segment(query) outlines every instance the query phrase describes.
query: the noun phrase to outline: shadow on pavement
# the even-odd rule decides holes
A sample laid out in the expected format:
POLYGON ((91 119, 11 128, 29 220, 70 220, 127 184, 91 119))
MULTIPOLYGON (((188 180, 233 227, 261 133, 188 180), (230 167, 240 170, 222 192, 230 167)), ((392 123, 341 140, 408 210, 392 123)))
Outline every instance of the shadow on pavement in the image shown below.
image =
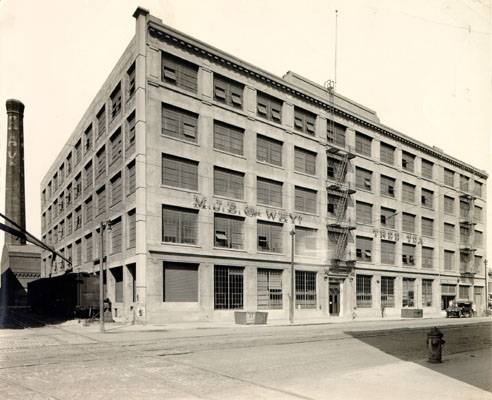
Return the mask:
POLYGON ((454 326, 442 326, 438 327, 444 335, 445 344, 443 350, 443 364, 432 364, 426 361, 428 357, 427 342, 427 334, 431 328, 411 328, 371 331, 345 331, 346 334, 401 360, 415 363, 458 380, 491 392, 492 388, 492 362, 490 357, 492 353, 492 322, 469 324, 454 326))
POLYGON ((37 314, 26 308, 24 309, 4 309, 0 310, 0 329, 22 329, 42 327, 48 325, 54 325, 62 323, 71 318, 57 317, 50 317, 43 315, 37 314))

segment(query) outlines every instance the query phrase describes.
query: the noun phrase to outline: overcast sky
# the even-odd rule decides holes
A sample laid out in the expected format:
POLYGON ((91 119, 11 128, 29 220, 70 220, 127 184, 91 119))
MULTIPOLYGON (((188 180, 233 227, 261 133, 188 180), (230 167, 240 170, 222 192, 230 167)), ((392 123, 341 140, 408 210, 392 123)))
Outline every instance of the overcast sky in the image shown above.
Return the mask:
MULTIPOLYGON (((491 138, 492 78, 491 4, 491 0, 346 0, 342 1, 246 0, 139 0, 72 0, 0 0, 0 181, 1 185, 0 210, 4 210, 6 126, 5 99, 18 97, 25 105, 25 150, 27 227, 33 234, 40 235, 40 182, 134 34, 135 24, 132 13, 139 4, 165 23, 188 34, 279 76, 291 70, 321 84, 333 76, 334 10, 339 9, 337 91, 375 110, 383 123, 430 145, 438 146, 450 155, 490 172, 492 147, 491 138)), ((489 230, 492 216, 489 212, 489 230)), ((489 250, 492 239, 489 234, 489 250)))

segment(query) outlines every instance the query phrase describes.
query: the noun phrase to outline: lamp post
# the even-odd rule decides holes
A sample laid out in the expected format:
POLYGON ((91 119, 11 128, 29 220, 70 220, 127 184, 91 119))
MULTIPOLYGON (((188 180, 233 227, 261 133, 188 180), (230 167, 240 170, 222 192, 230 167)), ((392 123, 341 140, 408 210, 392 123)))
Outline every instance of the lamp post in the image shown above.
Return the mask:
POLYGON ((107 227, 111 231, 111 221, 101 221, 100 228, 100 250, 99 283, 99 302, 100 324, 100 330, 103 334, 105 330, 104 323, 104 282, 103 277, 104 271, 103 267, 104 257, 104 231, 107 227))
POLYGON ((488 279, 488 269, 487 264, 488 266, 488 260, 486 259, 484 259, 485 275, 485 309, 486 313, 489 307, 489 298, 488 279))
POLYGON ((290 289, 291 297, 289 313, 289 318, 291 325, 294 321, 295 298, 295 268, 294 263, 295 241, 295 228, 294 228, 290 231, 291 239, 291 291, 290 289))

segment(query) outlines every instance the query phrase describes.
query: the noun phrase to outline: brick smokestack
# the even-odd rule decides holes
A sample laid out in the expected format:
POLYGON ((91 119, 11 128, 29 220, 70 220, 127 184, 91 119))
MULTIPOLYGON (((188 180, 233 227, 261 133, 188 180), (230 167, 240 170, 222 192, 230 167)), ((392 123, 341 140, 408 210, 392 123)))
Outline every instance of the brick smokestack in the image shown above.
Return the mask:
MULTIPOLYGON (((5 215, 14 221, 20 226, 25 229, 26 224, 25 211, 25 193, 24 170, 24 145, 23 126, 24 106, 22 102, 14 99, 10 99, 6 101, 7 117, 8 117, 7 128, 7 143, 6 174, 5 215)), ((5 243, 10 244, 26 244, 24 239, 17 239, 13 236, 5 233, 5 243)))

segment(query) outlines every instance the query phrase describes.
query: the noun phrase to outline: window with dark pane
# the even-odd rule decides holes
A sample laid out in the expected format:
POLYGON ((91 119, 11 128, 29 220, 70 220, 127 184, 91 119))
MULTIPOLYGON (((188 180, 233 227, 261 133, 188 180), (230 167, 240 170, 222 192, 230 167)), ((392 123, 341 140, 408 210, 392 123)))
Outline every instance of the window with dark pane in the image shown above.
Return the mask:
POLYGON ((236 199, 244 199, 244 173, 234 171, 218 167, 214 167, 214 194, 217 195, 228 197, 236 199))
POLYGON ((372 305, 372 291, 371 286, 372 276, 366 275, 356 275, 356 303, 357 307, 362 308, 370 308, 372 305))
POLYGON ((257 160, 260 161, 279 166, 283 165, 282 164, 282 142, 276 140, 262 135, 257 135, 257 160))
POLYGON ((163 262, 163 302, 198 302, 198 264, 181 263, 173 262, 163 262))
POLYGON ((306 212, 315 214, 317 211, 317 191, 301 187, 295 186, 295 210, 303 212, 306 212))
POLYGON ((282 207, 282 183, 264 178, 257 177, 257 204, 267 205, 275 207, 282 207))
POLYGON ((297 147, 296 146, 294 151, 295 159, 295 171, 305 173, 311 175, 316 175, 316 153, 297 147))
POLYGON ((362 155, 366 156, 371 157, 372 142, 372 138, 363 134, 356 132, 356 152, 362 155))
POLYGON ((161 61, 162 69, 162 80, 185 90, 195 93, 197 93, 197 86, 198 66, 190 62, 167 53, 163 52, 161 61))
POLYGON ((257 306, 259 310, 278 309, 283 309, 282 294, 282 270, 258 268, 257 271, 257 306))
POLYGON ((162 154, 162 184, 170 186, 184 188, 192 190, 198 190, 198 162, 166 154, 162 154))
POLYGON ((315 135, 315 128, 316 114, 312 113, 308 111, 298 107, 294 107, 294 125, 295 129, 299 131, 307 134, 313 136, 315 135))
POLYGON ((243 303, 244 293, 243 288, 243 274, 244 268, 239 267, 215 266, 214 269, 214 309, 243 309, 243 303))
POLYGON ((282 253, 282 230, 283 226, 282 224, 264 221, 257 221, 257 247, 258 251, 278 253, 282 253))
POLYGON ((214 73, 214 100, 221 102, 233 107, 242 108, 243 104, 243 99, 244 85, 240 83, 224 77, 214 73))
POLYGON ((244 151, 243 149, 244 133, 244 129, 240 128, 218 121, 214 121, 214 148, 227 152, 239 155, 243 155, 244 151))
POLYGON ((214 233, 215 231, 214 244, 217 247, 222 247, 226 248, 239 249, 243 248, 243 234, 244 218, 219 214, 214 214, 214 233))
POLYGON ((163 242, 189 244, 197 244, 197 231, 198 227, 197 223, 198 217, 198 211, 177 207, 162 205, 162 211, 163 225, 162 229, 163 233, 163 242))
POLYGON ((118 83, 118 84, 113 91, 110 96, 111 112, 111 118, 114 119, 120 113, 122 105, 122 100, 121 83, 118 83))
POLYGON ((338 123, 328 120, 327 121, 327 141, 329 144, 333 144, 341 147, 345 147, 346 139, 346 127, 338 123))
POLYGON ((316 272, 308 271, 302 271, 296 270, 295 273, 296 308, 305 309, 315 309, 317 301, 316 290, 316 272))
POLYGON ((184 140, 193 142, 197 142, 198 134, 197 130, 198 124, 198 115, 194 113, 170 105, 164 104, 162 106, 162 134, 165 135, 170 136, 184 140))
POLYGON ((269 120, 273 121, 277 123, 282 123, 282 102, 281 100, 262 92, 257 91, 257 115, 269 120))

